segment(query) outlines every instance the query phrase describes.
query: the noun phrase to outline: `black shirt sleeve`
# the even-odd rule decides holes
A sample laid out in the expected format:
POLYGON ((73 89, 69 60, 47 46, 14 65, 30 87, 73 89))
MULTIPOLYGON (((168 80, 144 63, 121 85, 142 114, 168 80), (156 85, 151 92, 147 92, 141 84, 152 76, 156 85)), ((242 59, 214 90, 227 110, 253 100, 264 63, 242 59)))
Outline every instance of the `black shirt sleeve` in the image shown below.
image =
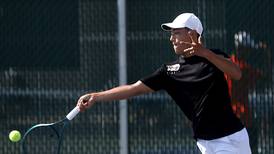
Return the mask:
POLYGON ((165 78, 166 80, 166 74, 165 67, 166 69, 165 65, 163 65, 153 73, 145 77, 140 79, 142 83, 143 83, 147 86, 155 91, 157 91, 163 89, 164 89, 164 84, 166 83, 165 78))

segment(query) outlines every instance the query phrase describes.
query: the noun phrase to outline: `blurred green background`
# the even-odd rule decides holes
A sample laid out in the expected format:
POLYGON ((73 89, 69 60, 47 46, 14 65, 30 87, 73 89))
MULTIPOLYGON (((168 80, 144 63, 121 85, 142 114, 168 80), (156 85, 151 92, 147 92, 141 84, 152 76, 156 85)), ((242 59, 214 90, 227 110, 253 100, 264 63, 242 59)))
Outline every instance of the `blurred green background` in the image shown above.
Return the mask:
MULTIPOLYGON (((0 153, 7 154, 20 154, 20 143, 11 143, 8 139, 8 133, 15 128, 24 133, 32 124, 53 122, 62 118, 74 107, 79 96, 87 92, 104 90, 119 85, 118 69, 118 16, 117 1, 111 0, 32 0, 0 0, 0 134, 0 153)), ((247 126, 250 136, 250 143, 254 154, 274 154, 273 127, 274 118, 272 57, 273 50, 274 0, 232 0, 228 1, 222 0, 137 0, 126 0, 127 40, 127 69, 128 83, 132 83, 151 73, 165 62, 171 61, 176 57, 169 42, 169 34, 162 31, 160 25, 165 22, 170 22, 178 15, 184 12, 193 12, 200 18, 204 26, 204 45, 209 48, 219 48, 233 57, 243 70, 243 78, 239 81, 229 81, 231 91, 233 107, 236 113, 247 126)), ((192 133, 189 122, 168 95, 163 92, 135 97, 128 100, 129 153, 134 154, 198 154, 199 152, 192 137, 192 133)), ((119 105, 117 101, 110 103, 96 104, 93 108, 77 117, 67 131, 64 143, 63 153, 70 154, 83 153, 110 154, 119 153, 119 105)), ((48 153, 40 148, 38 153, 48 153)))

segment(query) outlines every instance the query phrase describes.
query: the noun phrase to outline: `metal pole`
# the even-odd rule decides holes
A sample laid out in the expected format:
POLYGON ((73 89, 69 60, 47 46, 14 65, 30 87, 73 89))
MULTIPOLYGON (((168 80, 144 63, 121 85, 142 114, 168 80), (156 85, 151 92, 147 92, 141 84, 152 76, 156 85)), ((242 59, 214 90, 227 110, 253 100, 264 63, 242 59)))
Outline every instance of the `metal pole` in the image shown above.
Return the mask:
MULTIPOLYGON (((119 60, 119 85, 123 85, 127 84, 127 75, 126 48, 126 9, 125 4, 126 4, 125 0, 117 0, 118 8, 118 40, 119 60)), ((127 101, 122 99, 119 103, 119 115, 120 127, 119 131, 120 143, 119 141, 120 149, 120 154, 128 154, 128 128, 127 101)))

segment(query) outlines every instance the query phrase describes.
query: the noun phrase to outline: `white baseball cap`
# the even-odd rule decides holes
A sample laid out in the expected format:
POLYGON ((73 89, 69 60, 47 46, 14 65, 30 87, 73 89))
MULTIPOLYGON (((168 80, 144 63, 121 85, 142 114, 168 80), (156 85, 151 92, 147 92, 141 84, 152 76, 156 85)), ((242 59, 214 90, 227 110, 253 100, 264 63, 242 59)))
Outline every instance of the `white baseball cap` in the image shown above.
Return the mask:
POLYGON ((201 35, 203 31, 203 27, 199 18, 192 13, 182 13, 173 20, 173 22, 169 23, 165 23, 161 25, 161 28, 166 31, 170 31, 172 29, 181 28, 185 28, 185 27, 196 31, 197 33, 201 35))

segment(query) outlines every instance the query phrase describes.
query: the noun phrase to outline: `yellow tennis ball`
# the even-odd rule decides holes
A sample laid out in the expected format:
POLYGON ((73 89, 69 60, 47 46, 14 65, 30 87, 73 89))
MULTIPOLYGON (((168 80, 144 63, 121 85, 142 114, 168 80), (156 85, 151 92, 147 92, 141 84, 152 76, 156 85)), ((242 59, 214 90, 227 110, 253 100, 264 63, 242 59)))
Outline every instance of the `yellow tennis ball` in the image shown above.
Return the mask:
POLYGON ((10 132, 9 135, 9 139, 13 142, 18 142, 21 138, 21 134, 18 130, 14 130, 10 132))

